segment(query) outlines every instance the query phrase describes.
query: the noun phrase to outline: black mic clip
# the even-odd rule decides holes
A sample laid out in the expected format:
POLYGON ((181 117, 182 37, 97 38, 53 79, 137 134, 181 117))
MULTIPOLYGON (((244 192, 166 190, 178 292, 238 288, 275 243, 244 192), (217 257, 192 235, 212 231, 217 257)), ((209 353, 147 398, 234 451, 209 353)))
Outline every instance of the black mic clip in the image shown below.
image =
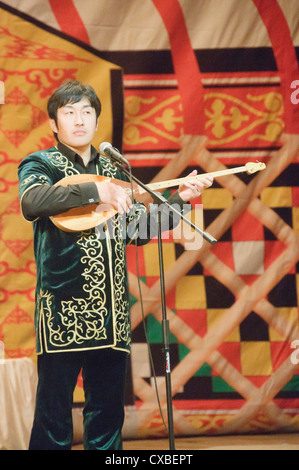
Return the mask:
POLYGON ((102 143, 101 143, 99 148, 101 153, 106 156, 110 158, 113 162, 130 167, 130 164, 122 154, 108 142, 104 142, 102 143))

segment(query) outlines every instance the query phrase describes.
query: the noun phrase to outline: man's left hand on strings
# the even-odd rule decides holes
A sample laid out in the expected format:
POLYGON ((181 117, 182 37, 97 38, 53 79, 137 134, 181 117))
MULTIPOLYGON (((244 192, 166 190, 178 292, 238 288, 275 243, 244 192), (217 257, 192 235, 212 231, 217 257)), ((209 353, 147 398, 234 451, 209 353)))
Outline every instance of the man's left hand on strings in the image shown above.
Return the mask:
MULTIPOLYGON (((213 182, 213 178, 211 176, 207 176, 197 180, 196 179, 183 183, 179 188, 179 194, 181 198, 186 202, 196 198, 200 196, 204 190, 212 186, 213 182)), ((197 175, 197 170, 193 170, 188 176, 189 177, 197 175)))

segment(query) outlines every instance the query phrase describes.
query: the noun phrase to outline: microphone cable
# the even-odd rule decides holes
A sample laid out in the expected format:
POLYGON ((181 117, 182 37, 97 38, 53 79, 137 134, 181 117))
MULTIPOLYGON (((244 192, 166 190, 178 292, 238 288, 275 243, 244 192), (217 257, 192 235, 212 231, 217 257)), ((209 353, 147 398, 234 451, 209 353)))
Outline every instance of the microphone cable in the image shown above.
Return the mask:
MULTIPOLYGON (((140 301, 141 312, 144 332, 145 335, 148 352, 151 367, 153 374, 154 383, 156 396, 160 414, 162 421, 167 433, 169 433, 168 428, 165 421, 161 404, 159 394, 155 369, 151 348, 150 343, 148 338, 146 320, 144 312, 144 308, 142 295, 140 275, 139 269, 138 246, 135 242, 135 257, 137 277, 138 288, 140 301)), ((132 175, 132 171, 130 163, 128 163, 128 167, 130 176, 132 203, 134 200, 134 192, 132 175)))

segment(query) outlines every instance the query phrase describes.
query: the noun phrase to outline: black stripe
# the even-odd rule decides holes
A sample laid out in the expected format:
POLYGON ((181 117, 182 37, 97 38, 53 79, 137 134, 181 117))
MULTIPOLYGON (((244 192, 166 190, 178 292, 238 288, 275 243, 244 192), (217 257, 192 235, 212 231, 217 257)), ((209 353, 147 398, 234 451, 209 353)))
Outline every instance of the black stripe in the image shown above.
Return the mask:
POLYGON ((196 56, 202 73, 240 72, 270 72, 277 71, 276 63, 272 48, 260 47, 256 48, 241 48, 219 49, 208 49, 195 51, 196 56))

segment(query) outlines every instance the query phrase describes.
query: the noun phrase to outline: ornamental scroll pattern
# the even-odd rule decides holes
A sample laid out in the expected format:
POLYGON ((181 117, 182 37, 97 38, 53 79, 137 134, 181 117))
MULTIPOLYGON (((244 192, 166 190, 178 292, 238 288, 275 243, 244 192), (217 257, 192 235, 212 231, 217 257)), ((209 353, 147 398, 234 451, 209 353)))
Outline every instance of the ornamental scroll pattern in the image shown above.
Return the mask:
MULTIPOLYGON (((69 301, 61 301, 62 312, 58 312, 61 322, 58 326, 52 310, 52 303, 53 295, 48 292, 40 291, 37 297, 37 302, 49 332, 49 341, 51 346, 65 348, 72 346, 77 347, 83 345, 83 349, 86 341, 94 340, 98 341, 107 339, 107 332, 105 326, 105 320, 108 315, 108 310, 106 306, 106 299, 107 279, 103 253, 103 244, 96 234, 89 232, 83 232, 77 242, 81 247, 84 254, 80 261, 85 265, 83 276, 86 282, 83 286, 83 290, 88 294, 87 298, 73 298, 69 301)), ((110 279, 114 301, 116 348, 122 343, 127 347, 131 342, 130 325, 123 274, 125 267, 125 245, 123 240, 119 239, 115 247, 114 273, 114 281, 110 279)), ((106 243, 110 245, 110 239, 106 243)))
POLYGON ((63 50, 56 48, 52 48, 48 46, 32 40, 23 38, 21 36, 11 33, 7 28, 0 26, 0 33, 3 38, 5 36, 6 42, 1 49, 0 54, 0 58, 19 58, 23 60, 26 59, 34 61, 35 60, 41 61, 42 60, 52 60, 56 62, 70 62, 75 60, 79 60, 83 62, 91 62, 86 59, 78 58, 71 54, 63 50))
MULTIPOLYGON (((126 263, 125 259, 126 255, 125 249, 126 249, 124 232, 126 228, 124 224, 118 223, 118 216, 117 216, 110 220, 113 225, 113 238, 115 242, 114 251, 115 249, 114 270, 113 274, 114 282, 113 288, 115 315, 115 323, 116 343, 123 343, 128 346, 131 341, 131 327, 128 313, 129 311, 129 305, 128 298, 124 281, 124 274, 126 270, 126 263)), ((108 239, 106 243, 109 243, 108 239)))
MULTIPOLYGON (((243 88, 233 90, 229 89, 220 92, 216 90, 206 92, 204 96, 205 107, 204 114, 206 134, 209 140, 209 145, 216 146, 228 144, 235 142, 247 140, 247 144, 251 145, 258 141, 272 144, 278 140, 284 129, 284 122, 283 118, 284 110, 282 95, 274 87, 270 92, 259 94, 249 93, 243 88)), ((149 147, 153 149, 159 146, 167 145, 174 148, 180 146, 183 119, 181 102, 181 98, 177 91, 169 90, 157 90, 153 91, 145 90, 137 94, 128 92, 125 101, 124 143, 128 151, 132 148, 141 150, 149 147)))
POLYGON ((246 95, 246 101, 230 94, 219 92, 212 92, 205 95, 205 104, 206 102, 205 115, 207 118, 205 125, 206 130, 210 132, 210 139, 209 143, 212 145, 222 145, 231 142, 248 135, 248 141, 253 142, 257 140, 267 141, 272 143, 277 142, 284 128, 284 123, 282 116, 284 111, 282 95, 276 92, 272 92, 256 96, 249 94, 246 95), (256 129, 256 133, 252 132, 256 129))
POLYGON ((64 346, 74 343, 78 345, 82 344, 87 340, 96 339, 94 340, 107 339, 107 334, 104 325, 104 320, 108 313, 106 306, 105 280, 106 278, 103 253, 103 246, 100 240, 95 235, 90 232, 83 232, 77 243, 79 244, 84 254, 80 262, 85 265, 83 276, 86 282, 83 286, 83 289, 88 295, 87 299, 74 298, 70 301, 62 301, 62 313, 59 312, 63 326, 67 327, 67 337, 64 346))
POLYGON ((78 346, 84 344, 85 341, 94 339, 98 340, 107 338, 106 330, 104 327, 104 320, 107 315, 105 287, 105 274, 102 242, 93 235, 83 232, 78 241, 84 253, 81 261, 85 266, 83 276, 86 282, 83 286, 83 289, 88 295, 87 299, 79 298, 61 302, 62 312, 57 312, 61 320, 61 325, 54 327, 55 319, 51 308, 53 295, 48 292, 40 291, 38 298, 38 303, 42 302, 42 309, 49 333, 49 341, 52 346, 59 347, 67 347, 71 345, 78 346))
POLYGON ((75 174, 79 174, 79 171, 75 169, 75 168, 72 162, 60 152, 58 151, 56 152, 42 152, 41 155, 49 159, 51 164, 60 170, 60 171, 64 172, 65 177, 70 176, 75 174))
MULTIPOLYGON (((111 280, 114 312, 115 318, 115 324, 116 346, 121 343, 128 346, 131 342, 131 329, 129 315, 129 304, 124 281, 124 274, 126 271, 126 257, 125 232, 126 228, 124 224, 120 222, 118 215, 117 215, 108 221, 108 229, 106 232, 106 238, 108 253, 110 252, 110 259, 112 259, 112 241, 113 239, 114 257, 114 266, 110 266, 111 274, 111 280)), ((117 176, 117 168, 112 164, 108 158, 101 156, 100 160, 103 176, 114 178, 117 176)))
POLYGON ((126 97, 125 102, 124 143, 129 146, 158 145, 162 140, 171 145, 177 146, 182 132, 182 125, 183 121, 180 97, 176 92, 171 91, 165 92, 162 96, 156 89, 155 96, 153 96, 153 91, 145 90, 142 95, 133 94, 126 97))

